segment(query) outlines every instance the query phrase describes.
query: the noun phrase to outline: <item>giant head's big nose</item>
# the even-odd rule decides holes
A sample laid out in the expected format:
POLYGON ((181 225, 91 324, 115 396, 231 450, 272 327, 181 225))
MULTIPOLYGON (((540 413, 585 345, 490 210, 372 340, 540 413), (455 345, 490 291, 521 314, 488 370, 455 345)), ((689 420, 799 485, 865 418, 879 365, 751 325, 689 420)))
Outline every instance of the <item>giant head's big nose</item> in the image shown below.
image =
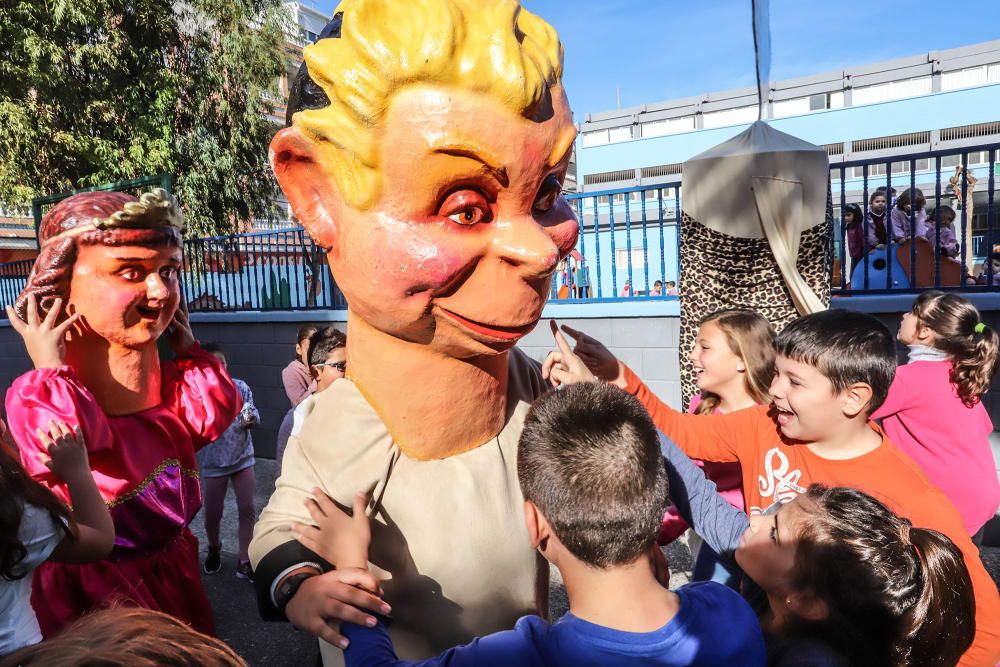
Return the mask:
POLYGON ((147 299, 151 301, 156 301, 166 299, 169 295, 169 290, 162 277, 158 273, 154 272, 148 275, 145 281, 147 295, 147 299))
POLYGON ((496 234, 492 244, 494 250, 502 260, 517 268, 522 278, 528 282, 547 277, 554 271, 561 255, 569 251, 575 243, 577 230, 574 220, 570 219, 558 225, 546 227, 541 225, 529 214, 500 220, 495 223, 496 234))

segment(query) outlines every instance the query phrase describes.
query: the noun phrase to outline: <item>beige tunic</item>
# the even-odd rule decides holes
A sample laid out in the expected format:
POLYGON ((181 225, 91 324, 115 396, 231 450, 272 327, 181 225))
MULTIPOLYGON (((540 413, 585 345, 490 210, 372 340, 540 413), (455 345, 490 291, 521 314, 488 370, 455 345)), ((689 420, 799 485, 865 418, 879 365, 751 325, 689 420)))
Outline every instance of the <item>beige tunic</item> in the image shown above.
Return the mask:
MULTIPOLYGON (((537 364, 516 349, 510 353, 507 421, 499 436, 466 453, 440 460, 416 461, 402 454, 376 413, 350 380, 339 380, 316 397, 316 403, 298 438, 290 438, 275 491, 256 525, 250 553, 254 565, 280 544, 293 539, 289 523, 311 521, 303 502, 316 486, 341 503, 350 506, 354 492, 375 488, 370 560, 376 577, 392 579, 383 583, 386 601, 393 606, 392 636, 400 659, 424 659, 477 636, 512 628, 518 616, 536 612, 536 555, 529 545, 516 469, 517 446, 526 413, 534 399, 546 390, 537 364)), ((341 652, 321 642, 325 666, 342 664, 341 652)))

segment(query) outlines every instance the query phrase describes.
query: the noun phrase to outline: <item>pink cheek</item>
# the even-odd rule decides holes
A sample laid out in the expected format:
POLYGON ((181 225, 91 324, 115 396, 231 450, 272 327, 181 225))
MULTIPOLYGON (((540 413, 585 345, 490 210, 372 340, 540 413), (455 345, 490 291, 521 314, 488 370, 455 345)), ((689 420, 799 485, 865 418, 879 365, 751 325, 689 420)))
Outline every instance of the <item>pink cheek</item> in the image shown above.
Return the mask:
POLYGON ((438 223, 428 222, 409 223, 395 221, 372 231, 371 237, 373 258, 371 284, 380 292, 385 291, 406 296, 427 291, 433 291, 451 282, 468 262, 463 254, 459 239, 449 232, 438 223))
POLYGON ((551 227, 547 227, 546 231, 550 236, 557 247, 560 257, 564 257, 576 246, 579 235, 579 225, 574 216, 558 224, 551 227))

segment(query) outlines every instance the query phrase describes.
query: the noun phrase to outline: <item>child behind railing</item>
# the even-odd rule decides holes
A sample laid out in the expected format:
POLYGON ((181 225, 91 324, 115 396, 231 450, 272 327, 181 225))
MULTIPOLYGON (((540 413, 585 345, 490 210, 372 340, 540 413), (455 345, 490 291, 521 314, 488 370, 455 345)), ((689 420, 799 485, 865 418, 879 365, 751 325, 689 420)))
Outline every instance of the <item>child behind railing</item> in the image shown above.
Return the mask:
POLYGON ((893 240, 898 243, 907 241, 916 237, 927 237, 927 215, 924 209, 926 201, 921 189, 916 188, 905 190, 899 197, 890 215, 893 240))
POLYGON ((938 229, 940 227, 940 256, 954 258, 959 255, 960 248, 954 228, 954 222, 956 218, 956 211, 948 205, 941 205, 936 209, 932 207, 927 214, 927 221, 925 237, 933 245, 937 243, 938 229))

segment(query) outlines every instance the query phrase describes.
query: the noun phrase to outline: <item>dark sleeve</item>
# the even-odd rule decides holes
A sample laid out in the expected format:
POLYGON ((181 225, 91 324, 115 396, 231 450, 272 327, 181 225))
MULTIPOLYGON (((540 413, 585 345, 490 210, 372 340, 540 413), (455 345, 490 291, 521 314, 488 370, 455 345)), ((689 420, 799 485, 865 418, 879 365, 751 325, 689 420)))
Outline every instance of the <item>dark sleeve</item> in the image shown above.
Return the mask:
POLYGON ((726 565, 736 566, 734 553, 744 532, 749 528, 749 519, 744 513, 731 505, 718 494, 716 484, 707 478, 704 473, 676 444, 661 433, 660 441, 669 483, 670 495, 679 513, 720 557, 724 560, 726 565))
POLYGON ((350 643, 344 653, 346 667, 506 667, 510 665, 542 665, 532 641, 533 626, 545 623, 537 618, 525 617, 518 621, 516 628, 475 639, 468 644, 449 649, 434 658, 420 661, 401 660, 396 656, 388 630, 382 619, 372 628, 346 623, 342 624, 341 631, 350 643))
POLYGON ((318 565, 324 573, 333 569, 332 565, 297 541, 293 540, 281 544, 265 555, 256 565, 254 573, 254 587, 257 594, 258 609, 263 621, 289 621, 284 613, 275 607, 272 597, 272 588, 278 583, 277 579, 283 578, 282 573, 291 568, 313 564, 318 565))

